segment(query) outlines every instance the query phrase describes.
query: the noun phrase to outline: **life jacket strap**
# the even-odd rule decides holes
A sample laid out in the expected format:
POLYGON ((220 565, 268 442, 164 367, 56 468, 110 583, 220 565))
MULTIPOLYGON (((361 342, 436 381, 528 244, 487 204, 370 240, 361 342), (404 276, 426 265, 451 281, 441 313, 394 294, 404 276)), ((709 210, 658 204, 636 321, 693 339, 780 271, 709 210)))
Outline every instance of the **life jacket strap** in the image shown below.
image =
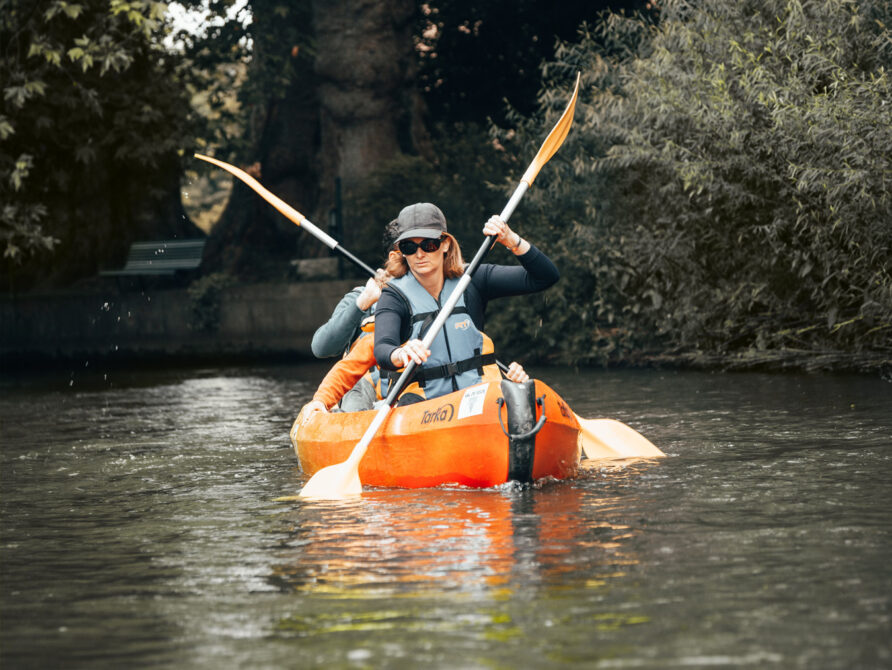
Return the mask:
MULTIPOLYGON (((479 354, 461 361, 430 367, 417 367, 411 381, 417 382, 423 389, 427 381, 448 377, 454 377, 465 372, 475 369, 482 370, 483 366, 496 364, 496 355, 493 353, 479 354)), ((401 373, 397 371, 386 371, 386 375, 391 381, 397 379, 401 373)))

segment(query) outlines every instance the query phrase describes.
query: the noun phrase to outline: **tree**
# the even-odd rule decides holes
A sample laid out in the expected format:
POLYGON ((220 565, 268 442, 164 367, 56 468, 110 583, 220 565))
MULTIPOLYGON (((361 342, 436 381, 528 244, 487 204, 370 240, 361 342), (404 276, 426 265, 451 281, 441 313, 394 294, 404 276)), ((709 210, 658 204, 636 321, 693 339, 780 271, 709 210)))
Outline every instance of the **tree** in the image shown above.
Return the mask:
POLYGON ((432 124, 473 123, 484 124, 489 117, 498 125, 504 125, 508 106, 527 116, 535 110, 537 92, 541 84, 539 69, 543 60, 553 60, 557 42, 573 40, 583 21, 595 22, 600 13, 608 9, 615 12, 640 10, 656 14, 655 3, 644 0, 516 0, 432 0, 422 3, 422 22, 416 30, 420 63, 418 86, 423 91, 432 124))
MULTIPOLYGON (((325 223, 334 201, 334 181, 339 178, 346 192, 355 188, 367 176, 394 158, 423 151, 427 136, 419 115, 419 98, 412 85, 414 66, 412 32, 415 5, 407 0, 380 2, 353 0, 338 3, 305 1, 288 4, 267 0, 254 0, 251 5, 254 20, 249 30, 254 44, 245 103, 262 121, 256 132, 257 143, 241 156, 244 163, 259 165, 264 184, 314 220, 325 223)), ((298 229, 258 203, 249 192, 239 186, 210 240, 210 266, 253 278, 281 272, 283 262, 298 255, 317 255, 325 250, 311 239, 305 250, 298 229)), ((369 225, 380 228, 380 221, 369 225)))
MULTIPOLYGON (((341 242, 361 249, 379 238, 382 224, 400 210, 390 190, 393 181, 416 184, 421 173, 429 177, 427 185, 411 189, 425 199, 448 197, 437 189, 455 179, 442 170, 455 168, 453 146, 471 148, 479 157, 488 153, 487 141, 475 148, 465 145, 465 138, 480 139, 488 115, 504 119, 505 97, 522 109, 529 109, 537 84, 537 67, 544 54, 552 56, 556 36, 570 36, 583 18, 594 16, 592 2, 563 2, 557 10, 541 0, 487 3, 465 0, 418 3, 407 0, 331 2, 252 0, 253 23, 246 30, 254 45, 244 103, 264 124, 255 128, 256 144, 238 155, 242 164, 260 164, 264 183, 322 225, 335 203, 334 185, 337 178, 343 186, 347 221, 341 242)), ((209 253, 215 264, 243 274, 276 273, 287 258, 325 252, 315 241, 303 246, 300 232, 265 207, 259 207, 250 193, 239 186, 211 241, 209 253)), ((473 211, 477 221, 486 210, 477 202, 460 204, 458 212, 473 211)), ((613 0, 593 6, 644 6, 646 2, 613 0)), ((463 189, 445 188, 450 194, 480 192, 477 183, 463 189)))
POLYGON ((179 151, 188 141, 190 112, 184 90, 177 77, 176 64, 160 47, 165 5, 147 0, 80 0, 3 0, 0 10, 0 66, 4 95, 0 112, 0 190, 2 201, 3 268, 20 289, 36 283, 58 284, 95 273, 103 259, 122 259, 131 241, 141 237, 197 235, 186 218, 179 201, 179 151))

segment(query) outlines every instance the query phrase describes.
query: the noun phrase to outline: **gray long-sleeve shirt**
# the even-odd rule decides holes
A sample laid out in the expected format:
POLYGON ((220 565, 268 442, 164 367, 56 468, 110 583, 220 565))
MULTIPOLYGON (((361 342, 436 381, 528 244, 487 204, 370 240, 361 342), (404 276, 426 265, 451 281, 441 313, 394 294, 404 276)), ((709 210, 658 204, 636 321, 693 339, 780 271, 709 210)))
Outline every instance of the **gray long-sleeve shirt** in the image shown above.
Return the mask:
POLYGON ((311 352, 318 358, 334 357, 342 355, 359 334, 362 320, 374 312, 374 306, 364 311, 359 309, 356 304, 356 300, 364 288, 360 286, 353 289, 344 296, 335 307, 329 320, 317 329, 313 336, 311 344, 311 352))

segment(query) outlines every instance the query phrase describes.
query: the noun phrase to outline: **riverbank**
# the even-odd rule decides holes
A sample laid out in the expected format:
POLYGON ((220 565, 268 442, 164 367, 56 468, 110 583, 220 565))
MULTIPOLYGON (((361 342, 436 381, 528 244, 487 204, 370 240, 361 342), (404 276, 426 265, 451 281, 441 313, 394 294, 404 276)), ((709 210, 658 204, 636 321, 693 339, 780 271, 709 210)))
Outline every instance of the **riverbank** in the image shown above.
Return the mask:
MULTIPOLYGON (((312 358, 310 343, 314 332, 327 318, 343 294, 361 281, 357 279, 277 282, 244 285, 215 281, 213 277, 193 283, 189 288, 123 289, 113 283, 74 290, 31 293, 0 297, 0 367, 5 370, 70 363, 81 359, 133 365, 173 361, 216 361, 299 360, 312 358)), ((735 371, 853 372, 879 374, 892 381, 892 354, 881 352, 853 353, 786 349, 780 350, 717 353, 703 352, 642 352, 620 366, 735 371)))
POLYGON ((19 296, 0 298, 0 361, 5 370, 37 364, 50 365, 78 359, 129 362, 149 362, 161 359, 227 359, 312 358, 310 344, 314 331, 327 319, 336 303, 357 281, 339 280, 241 285, 207 284, 183 288, 144 290, 122 290, 118 287, 31 293, 19 296))
POLYGON ((720 354, 713 354, 705 352, 693 352, 678 354, 659 353, 642 356, 640 365, 706 371, 809 372, 848 372, 878 374, 888 381, 892 381, 892 354, 873 352, 856 353, 829 351, 820 352, 792 349, 759 351, 751 350, 720 354))

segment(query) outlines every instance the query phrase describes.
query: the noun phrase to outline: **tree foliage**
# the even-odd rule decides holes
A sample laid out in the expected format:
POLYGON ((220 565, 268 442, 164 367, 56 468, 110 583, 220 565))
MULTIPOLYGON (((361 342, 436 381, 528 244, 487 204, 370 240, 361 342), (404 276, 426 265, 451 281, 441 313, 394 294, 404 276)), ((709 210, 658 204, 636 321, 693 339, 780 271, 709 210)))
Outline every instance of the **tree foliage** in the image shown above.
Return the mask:
POLYGON ((173 61, 160 46, 166 5, 150 0, 3 0, 0 10, 0 66, 2 85, 0 116, 0 196, 3 202, 0 233, 4 249, 2 263, 9 272, 15 268, 24 284, 52 277, 63 280, 95 272, 101 259, 123 256, 130 240, 142 231, 162 231, 180 235, 188 230, 177 202, 169 196, 177 192, 179 171, 177 153, 187 142, 189 121, 188 104, 173 61), (33 254, 55 248, 51 261, 33 254))
POLYGON ((584 27, 578 41, 564 45, 555 62, 548 64, 538 115, 519 120, 514 146, 528 146, 557 116, 575 71, 583 72, 583 88, 574 126, 564 147, 540 177, 524 209, 537 212, 535 234, 558 259, 565 277, 546 308, 531 302, 504 316, 505 332, 517 347, 529 346, 531 332, 539 334, 539 353, 566 361, 632 360, 649 351, 731 354, 744 351, 885 352, 892 350, 892 202, 889 187, 892 170, 892 109, 889 77, 892 9, 886 0, 740 0, 674 0, 663 3, 660 23, 612 15, 594 27, 584 27), (523 333, 508 325, 519 322, 529 324, 523 333))
POLYGON ((535 110, 536 93, 540 85, 539 66, 543 60, 553 58, 557 40, 573 40, 582 21, 594 21, 600 11, 644 10, 653 4, 646 0, 541 0, 427 0, 420 4, 421 14, 416 36, 419 61, 418 84, 424 94, 433 124, 484 123, 488 117, 501 126, 509 105, 523 114, 530 114, 535 110))

